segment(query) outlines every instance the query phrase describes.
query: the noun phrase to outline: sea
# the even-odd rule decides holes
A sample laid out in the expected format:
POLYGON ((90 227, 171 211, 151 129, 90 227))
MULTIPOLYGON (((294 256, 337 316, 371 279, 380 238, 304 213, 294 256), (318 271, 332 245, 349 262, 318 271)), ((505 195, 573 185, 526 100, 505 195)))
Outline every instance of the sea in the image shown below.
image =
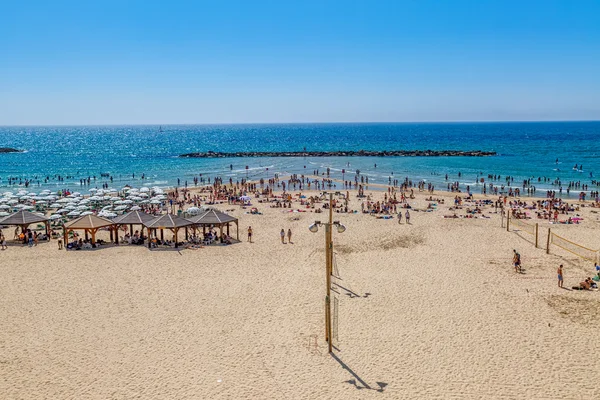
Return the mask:
MULTIPOLYGON (((126 185, 168 188, 187 185, 194 186, 194 177, 206 179, 218 176, 226 180, 271 178, 278 175, 325 173, 328 167, 332 178, 353 180, 357 170, 372 183, 386 184, 392 179, 417 181, 422 180, 435 185, 436 189, 446 190, 449 182, 458 182, 476 192, 482 178, 487 182, 489 174, 514 177, 513 187, 522 187, 523 180, 532 179, 539 197, 544 190, 558 190, 557 179, 565 189, 570 181, 589 185, 589 190, 599 190, 594 181, 600 177, 600 122, 514 122, 492 123, 335 123, 289 124, 91 126, 0 126, 0 146, 21 149, 25 152, 0 154, 0 192, 20 190, 30 180, 29 189, 66 189, 81 191, 107 183, 112 187, 120 188, 126 185), (497 156, 479 157, 391 157, 221 158, 215 159, 181 158, 180 154, 193 152, 280 151, 371 150, 480 150, 497 152, 497 156), (89 178, 92 184, 82 186, 80 180, 89 178), (8 177, 17 178, 10 186, 8 177), (60 182, 56 176, 69 177, 60 182)), ((581 190, 571 190, 571 196, 576 196, 581 190)))

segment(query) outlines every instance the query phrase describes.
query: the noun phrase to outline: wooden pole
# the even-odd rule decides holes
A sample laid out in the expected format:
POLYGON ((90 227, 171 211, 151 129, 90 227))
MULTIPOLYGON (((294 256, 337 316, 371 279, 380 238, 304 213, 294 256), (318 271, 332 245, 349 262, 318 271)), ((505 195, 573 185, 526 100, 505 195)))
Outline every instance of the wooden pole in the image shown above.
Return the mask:
POLYGON ((332 239, 332 222, 333 216, 332 212, 333 197, 333 193, 330 193, 329 204, 329 220, 326 226, 326 283, 327 287, 326 306, 326 336, 328 343, 328 350, 330 354, 332 351, 332 337, 331 314, 331 287, 332 257, 333 253, 331 237, 332 239))
POLYGON ((510 211, 511 210, 507 211, 507 232, 511 231, 510 230, 509 225, 510 227, 510 211))
POLYGON ((174 236, 175 244, 175 248, 178 248, 178 232, 179 228, 174 228, 174 236))
POLYGON ((535 228, 535 247, 538 248, 538 237, 539 225, 540 224, 536 223, 535 228))
POLYGON ((547 242, 546 249, 546 254, 549 254, 550 250, 551 231, 551 228, 548 228, 547 242))

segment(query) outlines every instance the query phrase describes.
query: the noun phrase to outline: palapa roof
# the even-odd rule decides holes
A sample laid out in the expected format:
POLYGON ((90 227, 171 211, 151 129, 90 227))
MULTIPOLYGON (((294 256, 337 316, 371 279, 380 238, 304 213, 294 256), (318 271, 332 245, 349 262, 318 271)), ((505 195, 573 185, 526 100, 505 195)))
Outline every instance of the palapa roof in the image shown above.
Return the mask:
POLYGON ((215 209, 210 209, 198 216, 190 219, 194 224, 211 225, 219 225, 237 221, 238 219, 234 217, 215 209))
POLYGON ((93 214, 82 216, 65 224, 64 223, 65 228, 74 229, 95 229, 112 225, 114 225, 114 222, 110 220, 93 214))
POLYGON ((113 218, 113 222, 116 224, 142 224, 147 223, 157 218, 141 211, 130 211, 129 213, 113 218))
POLYGON ((34 223, 40 222, 44 222, 48 221, 48 218, 25 210, 21 210, 10 215, 0 219, 0 223, 7 225, 28 225, 34 223))
POLYGON ((193 222, 173 214, 167 214, 158 217, 150 221, 142 223, 143 225, 149 228, 157 229, 168 228, 166 229, 178 228, 192 225, 193 222))

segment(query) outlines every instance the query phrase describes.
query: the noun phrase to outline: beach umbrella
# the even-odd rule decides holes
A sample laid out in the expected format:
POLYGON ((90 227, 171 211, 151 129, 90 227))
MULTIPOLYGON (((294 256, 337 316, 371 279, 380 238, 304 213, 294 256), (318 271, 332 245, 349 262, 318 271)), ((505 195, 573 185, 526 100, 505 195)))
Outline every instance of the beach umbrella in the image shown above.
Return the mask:
POLYGON ((126 205, 121 205, 114 208, 115 211, 119 211, 127 209, 128 206, 126 205))
POLYGON ((110 212, 106 212, 101 215, 100 214, 98 215, 106 218, 113 218, 117 216, 117 214, 115 213, 110 212))
POLYGON ((58 214, 54 214, 50 215, 49 219, 52 220, 56 220, 62 218, 62 216, 58 214))
POLYGON ((116 201, 114 202, 119 201, 122 199, 119 197, 113 196, 115 197, 110 197, 110 201, 116 201))
POLYGON ((151 190, 147 187, 143 187, 138 190, 143 193, 145 192, 149 192, 151 190))
POLYGON ((5 217, 10 215, 9 213, 5 212, 0 212, 0 217, 5 217))
POLYGON ((122 203, 125 204, 132 204, 133 202, 133 200, 123 200, 122 203))
POLYGON ((143 198, 147 198, 149 197, 148 193, 141 193, 140 192, 139 197, 143 198))
POLYGON ((150 203, 153 204, 161 204, 161 201, 154 199, 156 200, 151 200, 150 203))
POLYGON ((81 216, 90 215, 94 213, 91 211, 85 211, 81 213, 81 216))
POLYGON ((129 210, 133 211, 137 211, 141 210, 141 207, 138 206, 134 206, 129 210))
POLYGON ((64 209, 60 209, 56 211, 56 213, 61 214, 66 213, 72 210, 64 209))
POLYGON ((97 196, 92 196, 87 200, 92 201, 102 201, 103 199, 102 197, 95 195, 97 196))
POLYGON ((139 202, 141 203, 139 204, 147 204, 151 202, 148 200, 143 200, 139 202))
POLYGON ((12 200, 8 200, 7 203, 8 204, 15 205, 13 204, 18 204, 18 200, 14 199, 10 199, 12 200))
POLYGON ((81 215, 81 212, 74 210, 70 212, 66 215, 69 216, 77 216, 81 215))
POLYGON ((36 204, 46 204, 48 203, 44 200, 38 200, 37 199, 36 204))
POLYGON ((4 210, 12 208, 9 205, 3 204, 1 206, 0 204, 0 209, 4 210))
POLYGON ((84 205, 80 205, 75 208, 78 210, 87 210, 90 208, 84 205))
POLYGON ((62 205, 58 203, 54 203, 49 206, 51 208, 60 208, 61 206, 62 205))
POLYGON ((186 212, 191 215, 196 215, 201 212, 200 208, 196 207, 191 207, 187 209, 186 212))
POLYGON ((57 203, 66 204, 64 203, 69 203, 73 201, 71 198, 65 198, 67 197, 59 199, 58 198, 57 203))

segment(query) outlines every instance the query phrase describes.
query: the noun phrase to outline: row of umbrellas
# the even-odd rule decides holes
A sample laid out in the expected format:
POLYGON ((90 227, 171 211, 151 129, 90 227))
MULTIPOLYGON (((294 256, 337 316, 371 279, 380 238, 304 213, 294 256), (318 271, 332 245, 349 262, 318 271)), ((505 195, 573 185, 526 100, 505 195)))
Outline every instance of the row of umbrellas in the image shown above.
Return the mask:
POLYGON ((58 220, 64 217, 71 218, 93 214, 97 210, 100 217, 113 218, 125 211, 141 211, 141 204, 162 205, 167 198, 163 190, 157 187, 150 188, 144 187, 139 189, 126 187, 120 191, 113 189, 90 189, 91 196, 85 197, 78 191, 62 197, 47 190, 38 193, 22 190, 16 193, 6 191, 0 198, 0 218, 8 216, 10 211, 28 210, 52 211, 51 220, 58 220))

